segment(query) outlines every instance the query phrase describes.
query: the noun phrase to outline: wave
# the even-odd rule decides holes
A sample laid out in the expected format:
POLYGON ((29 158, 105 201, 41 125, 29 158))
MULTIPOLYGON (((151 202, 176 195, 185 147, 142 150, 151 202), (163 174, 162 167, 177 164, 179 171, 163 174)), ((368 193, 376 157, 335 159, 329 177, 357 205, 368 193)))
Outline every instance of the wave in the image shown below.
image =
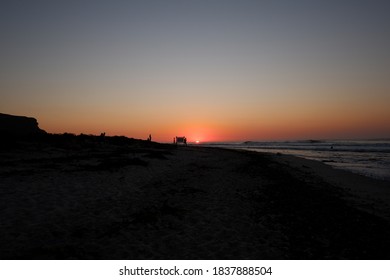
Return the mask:
POLYGON ((369 152, 386 153, 390 153, 390 141, 383 142, 365 141, 332 141, 310 140, 305 141, 295 141, 273 142, 260 142, 248 141, 240 143, 221 143, 219 144, 215 143, 215 145, 222 146, 233 146, 238 148, 271 149, 296 150, 311 150, 316 151, 355 152, 363 152, 361 153, 369 152))
POLYGON ((320 161, 338 168, 344 169, 374 178, 390 181, 390 141, 313 141, 310 140, 306 141, 262 142, 249 141, 238 143, 215 143, 206 146, 214 146, 235 149, 241 149, 262 152, 267 152, 289 154, 306 158, 320 161))

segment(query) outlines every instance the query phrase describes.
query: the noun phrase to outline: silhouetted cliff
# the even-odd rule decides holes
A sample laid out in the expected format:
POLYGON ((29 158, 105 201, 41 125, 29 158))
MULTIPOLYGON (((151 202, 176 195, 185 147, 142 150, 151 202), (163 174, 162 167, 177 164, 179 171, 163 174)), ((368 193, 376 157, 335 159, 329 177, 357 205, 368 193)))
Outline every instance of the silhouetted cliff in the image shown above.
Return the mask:
POLYGON ((36 119, 31 117, 16 116, 5 114, 0 113, 0 134, 4 136, 12 136, 10 137, 19 136, 34 136, 43 134, 47 133, 45 131, 39 128, 38 123, 36 119))

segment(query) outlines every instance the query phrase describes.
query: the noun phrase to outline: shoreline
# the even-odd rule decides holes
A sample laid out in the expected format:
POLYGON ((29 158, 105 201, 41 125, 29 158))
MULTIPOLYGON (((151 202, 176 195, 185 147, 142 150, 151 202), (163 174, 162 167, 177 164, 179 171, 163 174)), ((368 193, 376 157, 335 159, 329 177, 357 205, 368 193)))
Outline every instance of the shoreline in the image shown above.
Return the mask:
POLYGON ((367 176, 343 169, 336 168, 328 164, 316 160, 306 159, 298 156, 281 154, 281 155, 270 154, 273 160, 277 161, 279 163, 287 165, 296 171, 295 175, 304 180, 305 175, 308 175, 316 177, 330 186, 339 188, 346 192, 345 198, 354 201, 359 205, 359 201, 363 205, 368 203, 375 204, 379 209, 375 209, 376 213, 389 220, 390 220, 390 183, 387 181, 367 176))
POLYGON ((325 163, 337 169, 341 169, 372 178, 390 183, 390 171, 388 167, 390 163, 390 159, 389 155, 390 143, 388 140, 380 142, 372 141, 374 145, 368 141, 348 140, 350 141, 318 141, 310 140, 312 141, 272 142, 260 142, 235 144, 205 145, 205 146, 237 149, 253 151, 259 152, 291 155, 311 160, 316 160, 325 163))
POLYGON ((333 168, 323 163, 291 156, 195 146, 179 147, 138 140, 113 139, 93 140, 25 143, 10 149, 2 148, 0 163, 0 214, 1 224, 0 259, 390 259, 390 224, 389 189, 380 181, 333 168))

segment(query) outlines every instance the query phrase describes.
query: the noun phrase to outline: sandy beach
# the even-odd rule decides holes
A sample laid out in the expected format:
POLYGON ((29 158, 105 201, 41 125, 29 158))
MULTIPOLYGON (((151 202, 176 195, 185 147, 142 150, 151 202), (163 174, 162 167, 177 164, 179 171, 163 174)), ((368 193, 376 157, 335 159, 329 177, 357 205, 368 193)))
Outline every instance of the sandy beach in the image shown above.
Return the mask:
POLYGON ((0 259, 390 259, 390 187, 387 182, 379 181, 332 168, 322 163, 289 156, 191 146, 177 146, 117 137, 90 137, 60 136, 41 141, 2 144, 0 155, 0 259))

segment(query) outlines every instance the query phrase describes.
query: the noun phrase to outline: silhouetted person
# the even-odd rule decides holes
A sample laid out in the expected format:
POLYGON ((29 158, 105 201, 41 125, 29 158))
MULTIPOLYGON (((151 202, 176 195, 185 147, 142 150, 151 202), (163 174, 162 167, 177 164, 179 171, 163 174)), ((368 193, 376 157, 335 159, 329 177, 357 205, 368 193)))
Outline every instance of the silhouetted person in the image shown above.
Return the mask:
POLYGON ((184 145, 187 145, 187 140, 185 136, 183 140, 184 145))
POLYGON ((151 134, 149 134, 148 141, 152 141, 152 137, 151 134))

